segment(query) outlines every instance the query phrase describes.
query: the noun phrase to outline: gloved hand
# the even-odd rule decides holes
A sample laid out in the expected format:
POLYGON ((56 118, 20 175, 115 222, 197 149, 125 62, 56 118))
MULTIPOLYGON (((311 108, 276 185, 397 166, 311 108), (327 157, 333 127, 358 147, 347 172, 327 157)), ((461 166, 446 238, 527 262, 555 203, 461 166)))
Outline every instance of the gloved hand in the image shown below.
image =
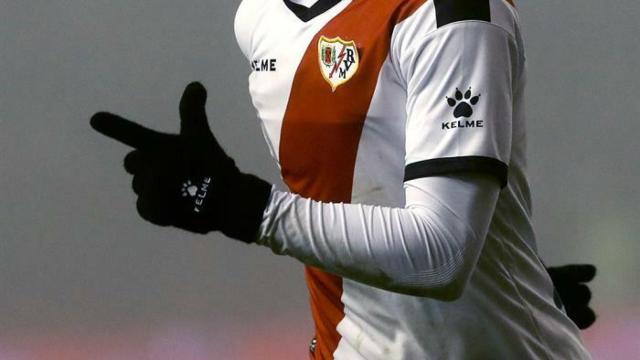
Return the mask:
POLYGON ((271 185, 255 176, 241 173, 233 161, 219 145, 209 127, 205 110, 207 92, 201 83, 193 82, 186 87, 180 103, 180 133, 176 135, 157 132, 110 113, 96 113, 91 120, 91 126, 99 132, 134 148, 125 158, 124 165, 127 172, 133 175, 133 190, 138 195, 137 209, 141 217, 152 223, 163 226, 173 226, 189 231, 204 234, 218 229, 228 236, 246 242, 254 242, 271 190, 271 185))
POLYGON ((596 320, 596 316, 593 310, 588 306, 591 299, 591 292, 586 283, 590 282, 596 275, 596 267, 590 264, 580 265, 575 264, 558 267, 550 267, 546 269, 552 280, 556 290, 563 303, 566 310, 567 314, 580 329, 585 329, 592 325, 596 320))

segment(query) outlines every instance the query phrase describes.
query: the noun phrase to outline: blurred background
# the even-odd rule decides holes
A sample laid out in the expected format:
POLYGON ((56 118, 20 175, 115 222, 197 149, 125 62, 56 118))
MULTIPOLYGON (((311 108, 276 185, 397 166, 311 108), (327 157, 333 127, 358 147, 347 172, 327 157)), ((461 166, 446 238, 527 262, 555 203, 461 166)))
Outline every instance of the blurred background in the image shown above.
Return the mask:
MULTIPOLYGON (((177 131, 177 104, 184 86, 191 80, 201 80, 210 91, 208 110, 216 135, 242 168, 278 183, 279 176, 262 137, 246 88, 249 66, 235 44, 232 21, 239 1, 218 0, 146 1, 104 0, 0 0, 0 360, 215 359, 305 359, 312 329, 301 265, 290 259, 272 255, 269 250, 222 239, 221 235, 199 236, 151 226, 137 217, 129 179, 120 168, 126 148, 91 131, 87 119, 98 110, 110 110, 162 131, 177 131)), ((583 261, 596 264, 600 271, 592 285, 594 306, 600 318, 583 336, 595 359, 640 359, 640 247, 639 194, 636 189, 640 173, 638 135, 640 131, 640 74, 636 69, 640 56, 640 4, 635 0, 579 0, 561 1, 519 2, 525 32, 529 66, 528 110, 530 173, 540 253, 549 265, 583 261)))

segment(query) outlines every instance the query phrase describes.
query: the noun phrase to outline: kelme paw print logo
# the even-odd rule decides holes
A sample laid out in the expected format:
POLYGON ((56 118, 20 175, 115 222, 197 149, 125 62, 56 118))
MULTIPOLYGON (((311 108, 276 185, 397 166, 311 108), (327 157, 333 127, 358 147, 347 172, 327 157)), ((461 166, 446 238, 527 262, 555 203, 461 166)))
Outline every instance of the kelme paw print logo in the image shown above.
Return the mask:
POLYGON ((472 96, 471 86, 464 94, 456 87, 455 98, 446 97, 448 103, 451 107, 455 107, 453 114, 455 118, 465 117, 468 118, 472 116, 473 112, 472 106, 477 104, 480 98, 480 94, 472 96))
POLYGON ((182 184, 182 196, 185 197, 189 196, 191 197, 195 197, 198 191, 198 187, 195 185, 193 185, 191 181, 188 181, 182 184))

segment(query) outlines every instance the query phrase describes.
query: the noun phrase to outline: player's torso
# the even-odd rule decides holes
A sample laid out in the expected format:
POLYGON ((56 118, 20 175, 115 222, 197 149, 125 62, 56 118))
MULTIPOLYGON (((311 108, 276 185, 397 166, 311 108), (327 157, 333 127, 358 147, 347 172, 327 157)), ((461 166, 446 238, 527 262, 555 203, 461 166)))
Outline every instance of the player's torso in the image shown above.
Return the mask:
MULTIPOLYGON (((410 8, 400 9, 399 1, 326 1, 328 9, 314 16, 295 13, 281 0, 254 1, 248 0, 240 7, 236 28, 239 38, 243 36, 252 68, 249 83, 251 96, 272 154, 281 168, 284 180, 293 192, 322 201, 365 202, 389 205, 401 205, 404 148, 405 94, 388 59, 390 36, 394 26, 410 8), (382 3, 385 11, 372 11, 382 3)), ((414 1, 414 6, 422 2, 414 1)))
MULTIPOLYGON (((321 0, 315 12, 296 11, 294 5, 288 5, 282 0, 243 0, 236 19, 236 32, 240 46, 251 63, 250 94, 272 154, 281 168, 283 179, 292 192, 321 201, 362 203, 404 207, 403 181, 405 158, 406 87, 389 56, 391 40, 397 25, 414 13, 434 11, 425 0, 321 0)), ((570 348, 579 348, 578 338, 562 329, 576 330, 550 301, 552 288, 537 257, 529 220, 529 197, 524 172, 524 128, 520 93, 514 105, 513 145, 509 187, 503 191, 479 266, 461 300, 450 303, 392 293, 310 269, 307 276, 319 344, 316 359, 474 359, 497 358, 544 358, 544 354, 564 353, 546 340, 555 336, 572 338, 570 348), (531 338, 535 315, 550 321, 531 338), (532 283, 541 291, 530 291, 526 284, 532 283), (514 239, 505 244, 503 239, 514 239)), ((423 14, 424 21, 436 21, 435 16, 423 14)))
MULTIPOLYGON (((249 79, 250 94, 272 154, 280 166, 283 179, 291 191, 313 199, 332 202, 355 202, 403 207, 404 133, 406 94, 388 60, 390 37, 396 22, 406 15, 397 11, 400 1, 319 1, 328 5, 315 14, 296 13, 280 0, 245 0, 239 9, 236 20, 236 34, 241 47, 253 66, 249 79)), ((306 273, 318 344, 315 353, 317 359, 331 359, 342 337, 336 330, 345 317, 345 307, 341 300, 343 293, 343 279, 308 267, 306 273)))

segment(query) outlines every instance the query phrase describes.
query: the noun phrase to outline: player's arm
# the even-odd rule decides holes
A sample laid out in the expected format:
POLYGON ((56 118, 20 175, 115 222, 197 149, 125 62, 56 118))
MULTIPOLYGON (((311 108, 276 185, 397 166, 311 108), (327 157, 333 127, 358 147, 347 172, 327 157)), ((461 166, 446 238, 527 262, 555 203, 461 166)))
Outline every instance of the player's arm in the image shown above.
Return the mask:
POLYGON ((448 25, 419 35, 411 25, 404 27, 408 32, 396 34, 392 43, 391 60, 400 80, 407 89, 406 160, 405 180, 406 208, 395 208, 350 204, 326 204, 298 197, 288 193, 274 192, 266 212, 259 241, 278 253, 291 255, 307 263, 348 278, 393 291, 442 299, 454 299, 460 295, 475 267, 486 237, 501 187, 506 186, 511 147, 513 93, 522 58, 515 39, 505 30, 487 22, 467 21, 448 25))
POLYGON ((407 204, 406 208, 396 208, 349 204, 320 203, 291 194, 273 191, 269 184, 253 176, 241 173, 220 147, 208 127, 204 107, 206 95, 202 85, 192 83, 186 90, 180 105, 182 123, 180 135, 158 134, 110 114, 97 114, 92 120, 93 128, 137 148, 125 160, 126 170, 134 175, 133 187, 138 196, 138 211, 146 220, 162 225, 170 225, 201 233, 218 230, 231 237, 248 242, 258 241, 278 253, 286 254, 331 272, 388 290, 443 299, 453 299, 459 296, 476 263, 493 214, 500 187, 505 185, 510 143, 510 115, 514 41, 504 32, 489 24, 470 23, 462 25, 454 25, 417 39, 410 53, 403 54, 399 67, 408 89, 407 110, 409 114, 407 140, 408 176, 406 184, 407 204), (451 119, 453 110, 445 98, 463 84, 472 84, 483 97, 476 108, 477 114, 492 125, 473 132, 442 132, 441 123, 445 116, 451 119))
POLYGON ((405 208, 396 208, 366 205, 322 203, 287 193, 274 190, 261 229, 260 243, 269 247, 276 253, 295 257, 308 264, 357 281, 392 291, 447 300, 453 300, 460 296, 474 268, 485 239, 499 193, 499 183, 492 177, 484 174, 465 173, 447 176, 435 176, 412 181, 406 185, 407 204, 405 208))
POLYGON ((204 111, 204 87, 192 83, 185 91, 181 104, 181 133, 177 135, 158 133, 112 114, 98 113, 92 119, 91 124, 98 131, 136 148, 125 157, 125 169, 133 175, 133 190, 138 195, 137 210, 143 218, 157 225, 178 227, 192 232, 203 233, 218 230, 233 238, 249 243, 256 242, 271 247, 274 252, 295 257, 304 262, 350 278, 388 290, 449 300, 459 296, 474 265, 485 237, 499 190, 499 182, 491 176, 470 173, 453 176, 435 176, 407 182, 407 207, 402 209, 367 205, 321 203, 289 193, 274 190, 271 185, 254 176, 241 173, 216 142, 208 127, 204 111))

